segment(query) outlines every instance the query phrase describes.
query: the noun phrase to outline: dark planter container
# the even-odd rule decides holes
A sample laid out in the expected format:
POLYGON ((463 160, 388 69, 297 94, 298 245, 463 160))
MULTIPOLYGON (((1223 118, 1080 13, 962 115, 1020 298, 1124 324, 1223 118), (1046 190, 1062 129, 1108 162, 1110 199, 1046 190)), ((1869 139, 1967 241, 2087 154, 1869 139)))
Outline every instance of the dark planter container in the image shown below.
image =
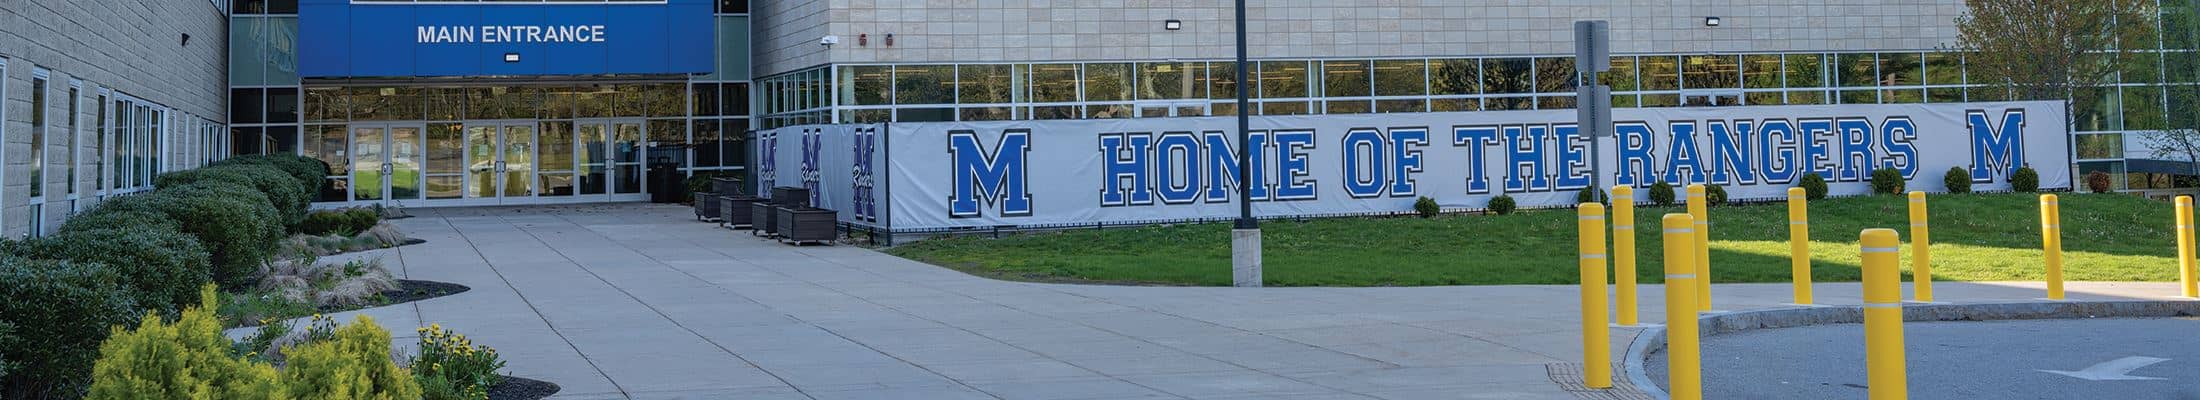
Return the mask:
POLYGON ((693 208, 699 220, 706 221, 720 221, 722 218, 722 205, 716 193, 708 192, 696 193, 693 203, 693 208))
POLYGON ((722 195, 731 195, 748 193, 748 191, 741 187, 740 179, 736 177, 724 176, 712 178, 713 191, 722 195))
POLYGON ((775 206, 759 202, 751 205, 751 212, 752 234, 768 237, 779 237, 779 225, 776 220, 779 215, 775 210, 775 206))
POLYGON ((728 228, 737 229, 753 227, 755 219, 751 208, 758 204, 760 199, 750 196, 736 194, 732 195, 720 196, 717 201, 721 203, 720 214, 722 218, 722 224, 728 228))
POLYGON ((794 207, 809 207, 810 192, 807 188, 797 187, 775 187, 772 191, 772 204, 781 206, 794 207))
POLYGON ((795 243, 816 242, 831 242, 837 234, 837 211, 805 207, 797 208, 780 207, 776 209, 778 229, 783 240, 795 243))

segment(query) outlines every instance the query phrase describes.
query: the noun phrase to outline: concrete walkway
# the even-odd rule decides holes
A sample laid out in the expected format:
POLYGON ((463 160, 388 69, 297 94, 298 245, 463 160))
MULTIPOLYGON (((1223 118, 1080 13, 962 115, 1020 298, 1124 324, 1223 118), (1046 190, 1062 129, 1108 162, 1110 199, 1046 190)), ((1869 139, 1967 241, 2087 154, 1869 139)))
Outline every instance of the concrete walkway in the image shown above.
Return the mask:
MULTIPOLYGON (((1328 399, 1576 399, 1550 380, 1546 365, 1578 361, 1577 291, 1568 285, 1405 288, 1182 288, 1059 285, 997 282, 853 247, 789 247, 694 221, 687 208, 647 205, 545 207, 412 210, 419 217, 395 221, 409 234, 429 243, 367 253, 406 278, 464 283, 474 289, 461 295, 366 311, 403 336, 425 322, 441 323, 500 350, 513 374, 562 384, 560 398, 583 399, 1328 399)), ((1941 284, 1935 287, 1943 301, 2015 300, 2042 297, 2038 284, 1941 284)), ((1722 285, 1714 289, 1719 309, 1763 308, 1788 301, 1787 285, 1722 285)), ((2170 284, 2073 283, 2073 298, 2158 297, 2175 293, 2170 284)), ((1855 284, 1819 284, 1818 299, 1829 304, 1858 304, 1860 292, 1855 284)), ((1644 322, 1662 322, 1659 286, 1644 286, 1641 295, 1644 322)), ((1617 357, 1638 330, 1622 327, 1612 335, 1617 357)))

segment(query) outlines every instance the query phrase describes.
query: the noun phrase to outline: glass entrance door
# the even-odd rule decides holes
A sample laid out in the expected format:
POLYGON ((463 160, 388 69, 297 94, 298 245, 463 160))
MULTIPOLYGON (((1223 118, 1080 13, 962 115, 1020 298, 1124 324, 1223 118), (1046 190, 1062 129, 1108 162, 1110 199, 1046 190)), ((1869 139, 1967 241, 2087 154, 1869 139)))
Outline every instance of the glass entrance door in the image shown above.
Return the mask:
POLYGON ((351 172, 350 198, 353 202, 404 206, 423 198, 422 175, 424 127, 418 124, 355 124, 350 126, 351 172))
POLYGON ((645 166, 646 146, 646 126, 642 120, 583 120, 576 123, 574 138, 578 143, 574 147, 577 153, 574 162, 579 174, 577 190, 583 198, 602 199, 613 201, 635 201, 646 200, 645 166))
POLYGON ((463 204, 493 204, 524 203, 538 194, 536 181, 538 141, 536 122, 483 122, 469 123, 464 126, 464 155, 467 167, 463 185, 463 204))

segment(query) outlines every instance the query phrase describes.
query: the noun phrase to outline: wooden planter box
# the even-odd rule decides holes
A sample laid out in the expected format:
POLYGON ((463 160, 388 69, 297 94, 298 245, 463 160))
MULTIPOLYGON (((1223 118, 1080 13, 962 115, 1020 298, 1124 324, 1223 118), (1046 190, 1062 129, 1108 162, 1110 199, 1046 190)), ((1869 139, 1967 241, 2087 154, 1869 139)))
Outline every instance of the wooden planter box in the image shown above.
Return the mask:
POLYGON ((698 219, 704 221, 718 221, 722 219, 722 206, 717 193, 707 192, 702 192, 694 194, 693 208, 698 219))
POLYGON ((712 191, 724 195, 732 195, 746 193, 749 192, 742 187, 739 178, 731 177, 718 177, 712 179, 712 191))
POLYGON ((772 189, 772 204, 781 206, 792 207, 809 207, 810 192, 807 188, 797 187, 776 187, 772 189))
POLYGON ((733 229, 750 228, 754 226, 755 216, 752 209, 761 199, 750 196, 736 194, 732 195, 721 196, 716 200, 721 204, 720 208, 721 222, 723 226, 733 229))
POLYGON ((837 232, 837 211, 804 207, 796 208, 782 207, 776 209, 778 229, 782 240, 798 244, 807 242, 828 243, 835 239, 837 232))
POLYGON ((775 207, 764 203, 755 203, 750 206, 752 234, 768 237, 779 237, 779 225, 777 221, 779 213, 775 211, 775 207))

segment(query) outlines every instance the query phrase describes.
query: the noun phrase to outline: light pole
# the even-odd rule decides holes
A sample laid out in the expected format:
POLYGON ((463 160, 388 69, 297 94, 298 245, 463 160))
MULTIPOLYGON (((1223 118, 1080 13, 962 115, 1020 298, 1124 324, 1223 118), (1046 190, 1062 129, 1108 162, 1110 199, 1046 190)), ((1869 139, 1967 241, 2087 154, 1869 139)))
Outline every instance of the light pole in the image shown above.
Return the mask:
POLYGON ((1252 216, 1251 205, 1252 199, 1250 186, 1263 183, 1252 180, 1250 127, 1248 85, 1248 46, 1246 0, 1235 0, 1235 29, 1237 53, 1236 74, 1236 113, 1238 121, 1239 135, 1237 180, 1240 215, 1232 231, 1232 265, 1233 287, 1262 287, 1261 236, 1257 220, 1252 216))

